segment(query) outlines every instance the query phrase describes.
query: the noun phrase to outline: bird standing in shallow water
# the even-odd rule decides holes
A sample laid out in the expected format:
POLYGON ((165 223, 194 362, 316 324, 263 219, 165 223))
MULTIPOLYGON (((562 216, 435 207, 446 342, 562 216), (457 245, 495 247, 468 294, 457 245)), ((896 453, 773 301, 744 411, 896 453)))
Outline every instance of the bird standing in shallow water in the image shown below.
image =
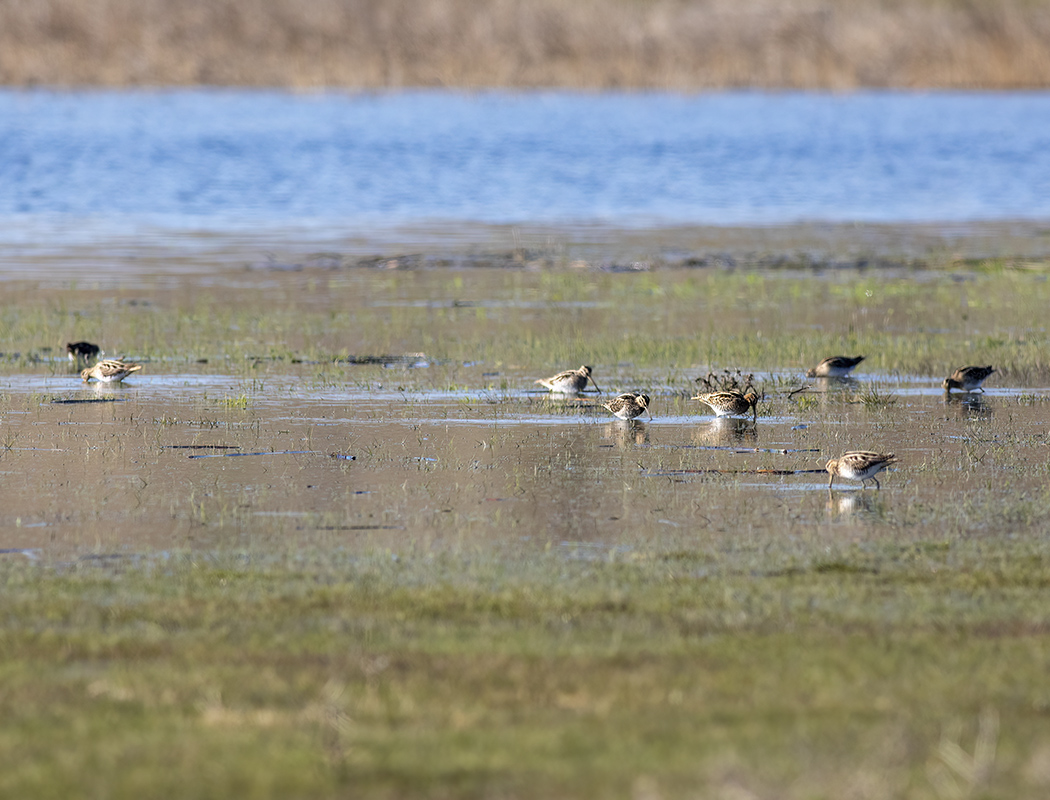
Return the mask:
POLYGON ((652 417, 649 407, 650 399, 648 395, 637 393, 623 393, 602 406, 621 419, 628 420, 639 416, 644 412, 648 412, 650 421, 652 417))
POLYGON ((835 477, 861 481, 863 489, 867 480, 871 480, 875 483, 877 490, 881 488, 875 475, 883 469, 897 462, 895 454, 882 454, 866 451, 847 452, 836 459, 829 460, 824 468, 830 475, 828 487, 830 492, 835 477))
POLYGON ((752 412, 754 419, 757 423, 757 405, 759 398, 753 389, 749 389, 745 394, 734 390, 699 394, 691 398, 710 406, 717 416, 741 416, 752 412))
POLYGON ((967 392, 984 391, 980 384, 996 370, 991 366, 966 366, 956 370, 942 382, 942 388, 949 392, 954 388, 967 392))
POLYGON ((602 392, 591 376, 592 368, 586 365, 574 370, 567 370, 549 378, 536 380, 535 383, 542 385, 553 392, 568 394, 578 394, 583 392, 589 380, 600 393, 602 392))
POLYGON ((817 377, 846 377, 856 365, 865 359, 864 355, 855 357, 839 356, 834 356, 823 359, 816 367, 809 369, 806 373, 806 377, 812 378, 817 377))
POLYGON ((82 360, 85 361, 93 358, 97 358, 102 354, 99 346, 86 341, 67 343, 66 349, 69 360, 75 363, 82 360))
POLYGON ((119 382, 132 373, 142 369, 141 365, 125 362, 120 359, 106 359, 81 372, 81 377, 84 382, 89 382, 92 377, 101 382, 108 383, 119 382))

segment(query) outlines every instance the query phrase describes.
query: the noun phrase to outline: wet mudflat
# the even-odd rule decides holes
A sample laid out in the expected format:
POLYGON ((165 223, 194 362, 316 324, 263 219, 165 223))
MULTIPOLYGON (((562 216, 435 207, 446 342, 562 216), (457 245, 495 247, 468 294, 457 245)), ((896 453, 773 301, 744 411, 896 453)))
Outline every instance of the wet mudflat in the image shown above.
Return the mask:
POLYGON ((168 276, 109 287, 8 284, 0 414, 0 563, 6 595, 6 750, 13 755, 0 787, 22 793, 80 786, 90 763, 109 796, 134 796, 142 787, 216 798, 237 789, 259 796, 495 796, 649 796, 1037 796, 1050 782, 1044 673, 1048 650, 1050 398, 1043 272, 989 268, 986 272, 797 274, 670 270, 649 273, 337 270, 224 274, 203 290, 168 276), (758 419, 716 419, 695 400, 697 376, 740 368, 763 393, 758 419), (59 345, 83 337, 145 366, 118 387, 84 386, 59 345), (879 491, 840 480, 829 494, 824 462, 856 448, 898 454, 879 491), (587 363, 605 394, 551 399, 533 381, 587 363), (962 363, 996 364, 984 394, 943 395, 941 380, 962 363), (614 421, 599 402, 626 389, 651 395, 653 420, 614 421), (868 355, 851 380, 803 379, 804 368, 833 353, 868 355), (223 767, 195 779, 219 752, 223 767), (55 765, 54 748, 74 754, 55 765))
POLYGON ((603 383, 649 392, 654 418, 613 419, 593 390, 580 398, 556 398, 534 388, 526 371, 455 365, 457 388, 429 389, 450 383, 448 366, 423 362, 415 368, 337 365, 317 384, 303 365, 270 365, 253 379, 154 366, 116 387, 85 388, 77 375, 9 376, 3 420, 4 545, 45 559, 188 549, 246 549, 260 554, 297 545, 352 549, 496 545, 660 551, 690 542, 717 550, 756 535, 777 550, 797 536, 880 542, 937 538, 950 534, 1003 534, 1003 523, 1022 528, 1041 524, 1037 509, 1049 462, 1050 389, 989 389, 983 394, 945 396, 934 378, 892 378, 859 373, 857 380, 808 379, 787 371, 778 386, 771 375, 758 420, 716 417, 689 396, 696 386, 687 370, 673 383, 639 368, 620 378, 616 368, 606 368, 603 383), (902 463, 882 477, 882 492, 842 480, 830 496, 823 467, 828 459, 856 448, 896 453, 902 463))
POLYGON ((469 544, 584 542, 660 548, 680 535, 734 539, 744 532, 767 534, 771 544, 793 532, 879 539, 976 532, 999 526, 1014 499, 1023 507, 1045 481, 1050 421, 1050 374, 1042 309, 1048 289, 1041 272, 806 275, 677 270, 636 274, 330 270, 300 273, 226 273, 203 288, 171 278, 135 279, 130 289, 9 285, 9 350, 4 354, 3 442, 5 546, 71 555, 80 551, 289 546, 301 540, 339 547, 404 546, 435 537, 469 544), (758 421, 718 418, 691 397, 711 370, 748 373, 762 394, 758 421), (883 478, 890 492, 859 492, 841 482, 829 502, 823 464, 844 451, 894 451, 901 464, 883 478), (120 385, 83 384, 60 342, 84 335, 146 367, 120 385), (535 380, 583 362, 593 364, 599 387, 578 398, 547 394, 535 380), (983 393, 943 393, 940 383, 953 368, 969 362, 997 365, 983 393), (839 351, 868 355, 848 380, 804 378, 805 368, 839 351), (654 419, 615 420, 601 404, 622 390, 650 394, 654 419))

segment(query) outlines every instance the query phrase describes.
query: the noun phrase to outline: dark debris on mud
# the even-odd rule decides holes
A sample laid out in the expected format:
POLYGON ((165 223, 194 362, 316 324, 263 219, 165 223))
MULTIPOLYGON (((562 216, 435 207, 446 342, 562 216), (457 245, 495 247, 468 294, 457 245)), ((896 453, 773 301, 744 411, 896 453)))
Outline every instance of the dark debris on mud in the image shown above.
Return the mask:
POLYGON ((810 253, 739 253, 721 252, 662 255, 640 259, 568 259, 564 254, 524 249, 511 251, 427 254, 415 253, 361 256, 319 255, 290 263, 271 261, 250 265, 250 269, 281 271, 316 269, 339 270, 375 270, 486 269, 553 270, 565 268, 611 272, 636 272, 660 269, 704 269, 731 271, 740 269, 820 271, 825 270, 922 270, 930 266, 925 260, 911 257, 827 256, 810 253))

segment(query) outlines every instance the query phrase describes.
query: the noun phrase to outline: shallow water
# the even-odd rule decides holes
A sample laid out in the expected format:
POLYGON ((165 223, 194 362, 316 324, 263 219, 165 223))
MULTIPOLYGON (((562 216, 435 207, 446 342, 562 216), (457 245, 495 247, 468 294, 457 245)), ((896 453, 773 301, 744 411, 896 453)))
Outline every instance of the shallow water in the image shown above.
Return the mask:
MULTIPOLYGON (((813 381, 802 402, 777 389, 768 392, 757 421, 713 418, 690 399, 691 377, 672 385, 638 371, 631 373, 653 397, 654 420, 616 421, 598 406, 598 394, 555 401, 534 391, 529 370, 455 365, 457 381, 475 384, 451 391, 377 388, 406 371, 344 364, 345 377, 318 384, 293 365, 273 365, 257 381, 156 363, 118 387, 86 388, 75 374, 18 373, 7 376, 2 413, 0 545, 5 557, 80 559, 102 555, 125 558, 182 550, 267 552, 288 547, 426 549, 470 546, 556 547, 572 558, 617 557, 699 540, 714 552, 755 546, 782 537, 870 542, 1004 534, 1028 524, 1024 509, 1044 496, 1050 424, 1050 389, 991 388, 985 395, 942 396, 936 378, 897 380, 861 373, 856 382, 813 381), (880 475, 881 492, 841 481, 830 495, 822 468, 827 459, 851 448, 893 451, 902 463, 880 475), (873 378, 897 400, 887 407, 867 408, 856 400, 873 378)), ((437 384, 450 365, 435 364, 409 371, 437 384)), ((607 392, 621 390, 613 371, 601 376, 607 392)))
POLYGON ((614 557, 678 548, 719 558, 777 547, 776 560, 838 542, 935 541, 1038 531, 1050 506, 1045 486, 1050 464, 1050 374, 1045 365, 1047 282, 1039 271, 990 274, 920 272, 898 277, 849 271, 789 274, 687 269, 641 272, 426 269, 417 271, 347 269, 224 271, 206 282, 147 272, 100 287, 52 279, 5 282, 4 350, 0 370, 0 549, 58 560, 104 555, 139 557, 178 550, 247 552, 260 557, 289 549, 316 552, 547 546, 614 557), (757 421, 714 418, 691 397, 702 374, 728 367, 750 372, 764 394, 757 421), (118 387, 85 385, 64 356, 62 343, 83 337, 145 366, 118 387), (880 475, 881 491, 839 481, 829 498, 823 466, 829 458, 856 449, 895 452, 901 465, 880 475), (605 394, 551 399, 534 382, 585 360, 605 394), (966 362, 997 364, 984 394, 944 397, 939 384, 950 369, 966 362), (866 353, 852 381, 810 380, 799 394, 804 368, 833 352, 866 353), (602 398, 631 389, 651 395, 653 419, 617 422, 599 405, 602 398))

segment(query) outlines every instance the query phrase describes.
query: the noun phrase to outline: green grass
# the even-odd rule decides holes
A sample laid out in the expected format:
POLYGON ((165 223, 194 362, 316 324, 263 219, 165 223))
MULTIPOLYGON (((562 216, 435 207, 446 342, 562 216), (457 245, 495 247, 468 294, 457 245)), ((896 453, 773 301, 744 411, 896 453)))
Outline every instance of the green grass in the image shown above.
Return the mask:
POLYGON ((1050 283, 1028 271, 929 272, 917 277, 851 272, 831 276, 668 269, 639 274, 557 271, 538 273, 478 269, 467 282, 454 271, 439 269, 380 275, 366 269, 319 275, 304 289, 299 279, 277 276, 278 288, 178 292, 174 301, 141 291, 67 293, 56 302, 33 291, 0 308, 0 341, 5 345, 0 370, 31 370, 39 357, 59 353, 66 340, 76 337, 101 342, 109 354, 186 364, 206 357, 210 366, 254 381, 264 377, 270 363, 300 362, 304 377, 326 382, 326 364, 348 356, 422 352, 434 359, 541 370, 581 363, 606 366, 629 364, 652 369, 802 369, 830 354, 866 354, 863 370, 886 374, 942 375, 965 363, 991 363, 1015 385, 1040 385, 1050 377, 1050 342, 1043 315, 1050 301, 1050 283))
POLYGON ((234 556, 199 563, 188 557, 152 567, 59 569, 8 563, 0 571, 3 593, 0 791, 4 796, 339 797, 632 797, 648 787, 664 796, 710 796, 734 790, 761 797, 941 796, 952 779, 965 797, 1035 797, 1046 788, 1048 708, 1050 550, 1039 540, 1006 545, 990 560, 979 542, 956 541, 870 547, 800 548, 790 563, 755 553, 709 557, 690 550, 653 551, 580 562, 553 551, 339 556, 310 563, 297 553, 257 567, 234 556), (945 736, 972 760, 979 737, 995 746, 990 764, 970 776, 945 736))

